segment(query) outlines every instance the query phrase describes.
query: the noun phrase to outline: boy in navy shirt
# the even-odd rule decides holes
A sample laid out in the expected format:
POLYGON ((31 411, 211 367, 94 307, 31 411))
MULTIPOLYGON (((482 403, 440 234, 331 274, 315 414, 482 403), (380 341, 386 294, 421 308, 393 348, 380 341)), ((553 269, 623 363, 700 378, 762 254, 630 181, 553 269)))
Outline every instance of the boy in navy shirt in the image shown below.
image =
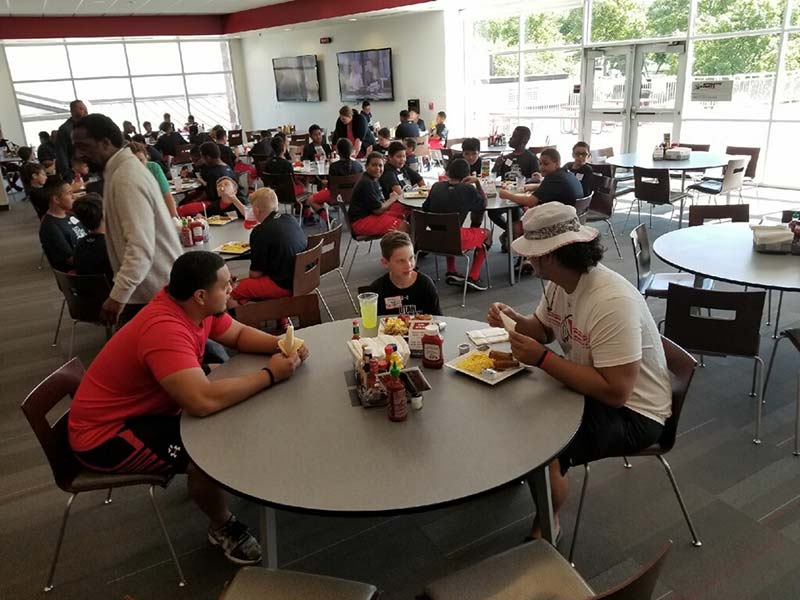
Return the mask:
POLYGON ((592 168, 587 162, 590 155, 590 148, 588 143, 579 140, 573 147, 572 151, 573 161, 569 162, 564 166, 565 170, 572 172, 580 183, 583 189, 583 197, 589 196, 593 192, 592 185, 594 174, 592 168))
POLYGON ((402 142, 396 141, 391 143, 388 150, 386 164, 380 179, 380 183, 384 197, 388 197, 392 192, 401 197, 406 187, 418 186, 424 182, 423 179, 417 172, 410 170, 406 164, 406 147, 402 142))
POLYGON ((68 272, 73 269, 75 250, 78 244, 78 240, 84 237, 87 232, 78 219, 71 214, 74 199, 70 184, 59 177, 54 177, 45 184, 45 192, 49 201, 48 209, 41 222, 39 236, 43 250, 52 268, 59 271, 68 272))
POLYGON ((76 200, 73 205, 74 214, 89 233, 79 240, 74 255, 74 268, 78 275, 91 275, 100 274, 105 275, 110 283, 113 279, 113 273, 106 249, 105 226, 101 196, 96 193, 87 193, 86 195, 76 200))

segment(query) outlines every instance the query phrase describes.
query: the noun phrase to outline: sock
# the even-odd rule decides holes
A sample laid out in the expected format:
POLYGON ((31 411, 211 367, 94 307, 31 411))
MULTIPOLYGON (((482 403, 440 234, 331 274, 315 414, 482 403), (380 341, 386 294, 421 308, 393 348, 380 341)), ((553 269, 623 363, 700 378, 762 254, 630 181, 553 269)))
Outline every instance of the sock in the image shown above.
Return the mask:
POLYGON ((457 273, 456 266, 455 257, 452 257, 448 256, 447 258, 446 256, 447 268, 447 272, 453 273, 457 273))
POLYGON ((486 257, 485 249, 481 246, 475 250, 474 257, 469 273, 469 277, 473 279, 479 279, 481 269, 486 257))

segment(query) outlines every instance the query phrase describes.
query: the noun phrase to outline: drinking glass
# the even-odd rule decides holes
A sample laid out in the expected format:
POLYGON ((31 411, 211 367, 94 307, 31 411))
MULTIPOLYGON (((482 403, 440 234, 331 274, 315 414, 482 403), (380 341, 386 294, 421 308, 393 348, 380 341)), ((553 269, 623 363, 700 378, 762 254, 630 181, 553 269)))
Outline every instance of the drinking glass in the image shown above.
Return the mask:
POLYGON ((377 328, 377 316, 378 294, 373 292, 366 292, 358 295, 363 328, 373 330, 377 328))

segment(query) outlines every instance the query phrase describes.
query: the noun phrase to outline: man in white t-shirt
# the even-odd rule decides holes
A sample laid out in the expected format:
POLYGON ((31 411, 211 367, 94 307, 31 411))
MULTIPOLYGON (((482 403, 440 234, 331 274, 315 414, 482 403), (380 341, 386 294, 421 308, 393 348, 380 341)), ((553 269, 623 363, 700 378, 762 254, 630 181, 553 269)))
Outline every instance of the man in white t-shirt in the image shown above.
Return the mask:
MULTIPOLYGON (((529 259, 538 277, 550 281, 533 316, 525 316, 498 302, 491 306, 488 315, 489 325, 502 327, 501 311, 516 321, 516 329, 509 334, 513 353, 521 362, 537 367, 586 397, 581 426, 570 444, 550 466, 556 538, 560 532, 558 511, 567 498, 568 484, 566 473, 569 467, 608 457, 633 453, 651 445, 659 439, 665 420, 671 415, 671 382, 657 326, 641 294, 620 275, 599 264, 604 252, 596 229, 580 225, 574 207, 552 202, 528 210, 522 220, 524 235, 512 243, 513 251, 529 259), (564 356, 558 356, 543 345, 558 341, 564 356)), ((537 519, 530 537, 541 537, 537 519)))

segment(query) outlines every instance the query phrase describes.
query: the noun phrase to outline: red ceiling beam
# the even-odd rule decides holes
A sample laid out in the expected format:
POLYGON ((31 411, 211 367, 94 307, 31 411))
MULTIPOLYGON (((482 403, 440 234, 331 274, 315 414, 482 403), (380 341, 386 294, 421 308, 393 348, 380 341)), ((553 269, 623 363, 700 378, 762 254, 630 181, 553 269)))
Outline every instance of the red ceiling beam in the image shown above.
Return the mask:
POLYGON ((292 0, 291 2, 261 7, 229 14, 224 19, 224 30, 227 34, 325 19, 425 3, 430 0, 341 0, 337 2, 330 0, 292 0))
POLYGON ((162 36, 220 35, 287 25, 424 3, 430 0, 341 0, 337 2, 330 0, 293 0, 281 4, 271 5, 224 15, 185 15, 100 16, 70 17, 0 17, 0 40, 70 38, 162 36))
POLYGON ((221 35, 225 33, 223 25, 226 15, 172 15, 156 16, 144 15, 140 16, 35 17, 0 17, 0 40, 101 37, 122 37, 193 35, 221 35))

